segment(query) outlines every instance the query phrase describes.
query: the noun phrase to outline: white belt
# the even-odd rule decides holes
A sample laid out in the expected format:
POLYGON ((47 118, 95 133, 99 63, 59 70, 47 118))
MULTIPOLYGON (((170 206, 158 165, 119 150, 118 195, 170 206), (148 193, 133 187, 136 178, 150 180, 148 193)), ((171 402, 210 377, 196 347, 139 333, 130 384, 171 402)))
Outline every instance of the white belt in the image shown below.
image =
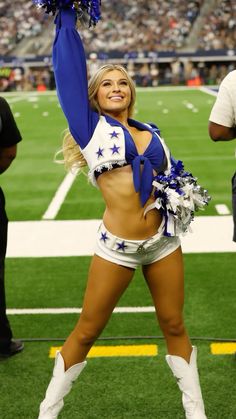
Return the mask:
POLYGON ((98 241, 107 248, 118 252, 125 253, 144 253, 154 244, 162 237, 162 223, 159 228, 159 231, 153 236, 147 239, 141 240, 129 240, 125 239, 115 236, 107 230, 103 223, 99 226, 98 235, 98 241))

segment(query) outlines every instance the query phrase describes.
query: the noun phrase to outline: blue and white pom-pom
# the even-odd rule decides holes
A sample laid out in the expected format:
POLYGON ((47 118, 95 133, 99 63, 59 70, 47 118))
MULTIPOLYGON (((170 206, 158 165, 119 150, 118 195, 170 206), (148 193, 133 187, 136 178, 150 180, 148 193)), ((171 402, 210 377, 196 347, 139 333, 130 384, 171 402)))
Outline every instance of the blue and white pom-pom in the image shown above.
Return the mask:
POLYGON ((95 25, 97 24, 101 17, 101 13, 100 8, 101 4, 101 0, 33 0, 33 3, 40 7, 44 8, 46 13, 49 14, 55 15, 60 9, 65 8, 69 8, 74 9, 77 13, 79 20, 86 12, 88 15, 90 20, 90 24, 95 25))
POLYGON ((167 236, 172 236, 186 233, 190 228, 190 224, 194 217, 194 212, 203 209, 209 202, 211 198, 208 194, 207 190, 203 189, 197 182, 197 178, 193 177, 191 173, 185 171, 182 161, 174 162, 171 167, 170 173, 167 175, 163 172, 154 177, 153 185, 155 188, 155 207, 162 213, 165 222, 164 229, 164 234, 167 236))

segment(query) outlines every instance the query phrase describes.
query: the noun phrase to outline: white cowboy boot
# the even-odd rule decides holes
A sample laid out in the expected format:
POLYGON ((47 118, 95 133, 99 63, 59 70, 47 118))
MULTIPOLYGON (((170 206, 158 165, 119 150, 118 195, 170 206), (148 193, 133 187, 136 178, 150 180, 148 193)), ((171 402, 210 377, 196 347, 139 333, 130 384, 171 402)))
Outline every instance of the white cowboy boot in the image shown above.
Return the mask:
POLYGON ((73 383, 75 381, 86 365, 86 361, 74 365, 65 372, 65 367, 63 358, 59 351, 57 352, 54 369, 53 371, 53 375, 46 392, 45 398, 40 405, 40 410, 38 419, 56 419, 64 404, 63 399, 70 391, 73 383))
POLYGON ((182 392, 182 399, 184 410, 185 408, 186 419, 207 419, 205 414, 204 405, 201 392, 197 367, 197 348, 193 346, 189 364, 185 359, 178 356, 172 355, 167 355, 166 360, 173 373, 177 380, 177 384, 182 392))

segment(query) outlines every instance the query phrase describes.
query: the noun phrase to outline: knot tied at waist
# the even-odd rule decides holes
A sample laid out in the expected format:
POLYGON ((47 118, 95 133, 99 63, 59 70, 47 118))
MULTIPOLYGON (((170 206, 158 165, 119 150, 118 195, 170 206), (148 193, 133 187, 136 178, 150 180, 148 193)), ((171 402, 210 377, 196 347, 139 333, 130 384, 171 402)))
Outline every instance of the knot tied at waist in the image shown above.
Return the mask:
POLYGON ((153 168, 151 163, 149 159, 143 155, 139 155, 133 159, 132 164, 133 175, 133 179, 135 190, 135 191, 140 193, 140 197, 142 206, 144 206, 150 196, 152 190, 153 172, 153 168), (143 165, 143 169, 141 169, 141 165, 143 165))

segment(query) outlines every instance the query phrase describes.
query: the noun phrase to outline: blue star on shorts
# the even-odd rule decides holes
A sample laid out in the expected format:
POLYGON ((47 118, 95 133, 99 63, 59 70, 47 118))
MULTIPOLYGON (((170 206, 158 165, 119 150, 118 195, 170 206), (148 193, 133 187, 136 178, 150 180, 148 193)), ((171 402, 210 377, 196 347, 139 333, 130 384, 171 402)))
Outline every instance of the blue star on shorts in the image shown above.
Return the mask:
POLYGON ((120 242, 122 243, 117 243, 117 250, 123 250, 125 253, 125 248, 126 248, 129 246, 125 245, 125 241, 120 242))
POLYGON ((111 137, 111 139, 114 138, 118 138, 119 135, 120 134, 115 131, 114 131, 108 135, 112 136, 111 137))
POLYGON ((101 235, 100 240, 102 240, 105 244, 107 239, 108 241, 108 237, 106 232, 104 233, 101 232, 101 235))

